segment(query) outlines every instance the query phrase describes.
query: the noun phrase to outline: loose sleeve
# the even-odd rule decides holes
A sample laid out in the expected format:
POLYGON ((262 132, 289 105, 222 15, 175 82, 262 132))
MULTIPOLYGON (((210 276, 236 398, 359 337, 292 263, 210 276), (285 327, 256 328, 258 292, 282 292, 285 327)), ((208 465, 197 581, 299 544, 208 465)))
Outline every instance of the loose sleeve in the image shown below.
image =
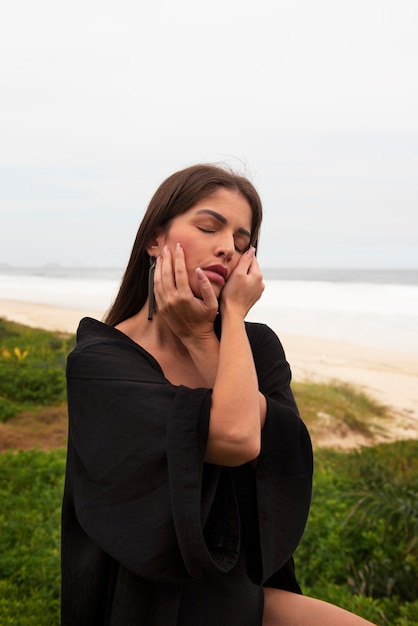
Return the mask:
POLYGON ((67 467, 67 498, 72 498, 76 517, 85 534, 107 554, 135 574, 153 581, 178 582, 200 577, 202 568, 228 571, 236 564, 239 548, 239 520, 232 481, 222 475, 220 469, 203 463, 208 428, 211 396, 210 390, 172 386, 143 354, 128 347, 113 344, 106 347, 102 342, 99 348, 92 346, 75 351, 68 360, 69 452, 67 467), (203 530, 207 515, 220 499, 224 503, 217 529, 212 526, 211 532, 219 533, 208 542, 203 530))
POLYGON ((284 578, 277 574, 282 567, 291 562, 291 558, 303 534, 309 511, 311 496, 313 463, 311 441, 307 430, 300 417, 290 386, 291 374, 280 342, 275 334, 266 325, 254 324, 248 330, 259 379, 259 386, 267 401, 267 414, 262 434, 261 451, 255 472, 256 511, 253 517, 251 545, 250 551, 252 566, 251 576, 257 583, 275 586, 275 582, 284 578))

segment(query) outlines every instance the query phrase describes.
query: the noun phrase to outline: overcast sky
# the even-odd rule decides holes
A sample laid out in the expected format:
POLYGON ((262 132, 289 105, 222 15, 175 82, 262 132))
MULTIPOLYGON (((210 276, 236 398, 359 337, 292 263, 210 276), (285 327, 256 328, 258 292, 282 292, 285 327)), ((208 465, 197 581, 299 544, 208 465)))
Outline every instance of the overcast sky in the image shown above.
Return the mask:
POLYGON ((158 184, 171 173, 195 162, 225 162, 248 175, 260 192, 266 211, 258 255, 264 267, 315 267, 418 268, 418 0, 210 0, 161 0, 157 2, 88 0, 14 0, 3 6, 0 24, 0 241, 0 262, 19 266, 49 264, 124 267, 142 214, 158 184))

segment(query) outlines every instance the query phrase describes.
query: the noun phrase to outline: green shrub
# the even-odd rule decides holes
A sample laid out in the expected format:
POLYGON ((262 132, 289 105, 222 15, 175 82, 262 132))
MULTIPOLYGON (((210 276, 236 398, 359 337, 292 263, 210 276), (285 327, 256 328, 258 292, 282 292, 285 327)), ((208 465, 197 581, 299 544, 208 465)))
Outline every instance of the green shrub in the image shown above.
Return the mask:
POLYGON ((66 391, 65 370, 67 355, 74 345, 75 337, 53 333, 39 329, 34 329, 0 319, 0 422, 4 422, 20 411, 35 409, 39 406, 55 404, 65 401, 66 391))
POLYGON ((29 591, 21 588, 15 584, 5 580, 0 580, 0 606, 1 626, 58 626, 60 622, 60 604, 59 597, 53 598, 44 597, 38 590, 29 591))
POLYGON ((0 500, 2 504, 0 511, 0 622, 2 626, 16 625, 29 626, 55 626, 59 624, 60 588, 60 514, 65 458, 65 450, 60 450, 49 453, 35 451, 21 452, 17 454, 7 453, 0 455, 0 500))
POLYGON ((6 421, 12 417, 18 412, 20 408, 18 404, 14 402, 0 396, 0 424, 6 421))
POLYGON ((4 318, 0 318, 0 339, 4 339, 19 335, 19 331, 17 329, 17 325, 15 323, 6 321, 4 318))
POLYGON ((15 361, 0 361, 0 396, 9 400, 16 400, 23 403, 28 403, 44 405, 54 404, 65 400, 66 383, 65 374, 63 370, 59 368, 48 366, 40 362, 33 363, 29 360, 15 361))
POLYGON ((380 468, 375 455, 382 449, 378 446, 369 456, 375 461, 372 467, 366 466, 353 493, 357 500, 347 519, 348 532, 355 538, 360 534, 364 542, 361 555, 362 561, 350 562, 351 577, 348 582, 355 591, 378 597, 396 595, 403 600, 414 601, 418 596, 418 578, 416 574, 418 570, 418 477, 414 465, 414 458, 410 456, 401 457, 397 471, 392 471, 391 476, 385 475, 391 464, 387 458, 384 468, 380 468), (407 464, 410 471, 405 471, 407 464))
POLYGON ((418 587, 416 573, 418 569, 417 531, 418 527, 418 441, 407 441, 361 449, 353 453, 339 453, 329 450, 317 450, 312 508, 304 537, 296 553, 297 570, 303 589, 318 597, 341 605, 350 610, 356 610, 349 598, 364 598, 368 608, 361 614, 378 624, 418 624, 417 605, 418 587), (376 609, 382 614, 378 621, 372 614, 376 609), (338 602, 334 596, 340 594, 338 602))
POLYGON ((67 353, 71 350, 75 343, 75 336, 62 333, 56 333, 41 329, 37 329, 5 320, 0 318, 0 347, 4 347, 12 351, 18 345, 21 350, 30 348, 30 352, 36 352, 42 349, 46 349, 54 353, 64 352, 67 353))

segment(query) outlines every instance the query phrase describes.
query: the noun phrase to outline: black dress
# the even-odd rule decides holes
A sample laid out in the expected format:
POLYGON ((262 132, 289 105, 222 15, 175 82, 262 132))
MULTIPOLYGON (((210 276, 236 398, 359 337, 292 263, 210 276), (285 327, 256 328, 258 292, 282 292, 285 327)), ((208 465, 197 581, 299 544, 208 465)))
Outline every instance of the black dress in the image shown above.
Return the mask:
POLYGON ((62 624, 77 626, 227 626, 259 626, 262 618, 262 584, 300 592, 294 573, 292 555, 302 535, 311 501, 312 453, 309 436, 299 416, 289 385, 291 374, 280 343, 270 328, 259 324, 246 324, 262 392, 267 397, 267 416, 262 435, 262 448, 256 470, 247 465, 230 469, 203 463, 208 429, 211 391, 171 385, 153 357, 121 332, 96 320, 86 319, 80 323, 76 347, 68 360, 69 441, 62 518, 62 624))

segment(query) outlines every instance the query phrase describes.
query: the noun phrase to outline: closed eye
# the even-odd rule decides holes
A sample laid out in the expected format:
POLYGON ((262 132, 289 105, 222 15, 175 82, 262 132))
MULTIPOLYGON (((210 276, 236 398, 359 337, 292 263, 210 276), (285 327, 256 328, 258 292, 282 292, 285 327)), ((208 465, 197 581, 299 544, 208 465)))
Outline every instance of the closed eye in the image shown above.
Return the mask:
MULTIPOLYGON (((198 226, 197 225, 198 230, 205 233, 212 234, 216 233, 216 229, 202 228, 204 227, 198 226)), ((235 244, 234 247, 236 251, 240 254, 243 254, 249 246, 240 247, 235 244)))
POLYGON ((217 230, 200 227, 197 227, 201 232, 210 233, 215 233, 216 231, 217 230))

